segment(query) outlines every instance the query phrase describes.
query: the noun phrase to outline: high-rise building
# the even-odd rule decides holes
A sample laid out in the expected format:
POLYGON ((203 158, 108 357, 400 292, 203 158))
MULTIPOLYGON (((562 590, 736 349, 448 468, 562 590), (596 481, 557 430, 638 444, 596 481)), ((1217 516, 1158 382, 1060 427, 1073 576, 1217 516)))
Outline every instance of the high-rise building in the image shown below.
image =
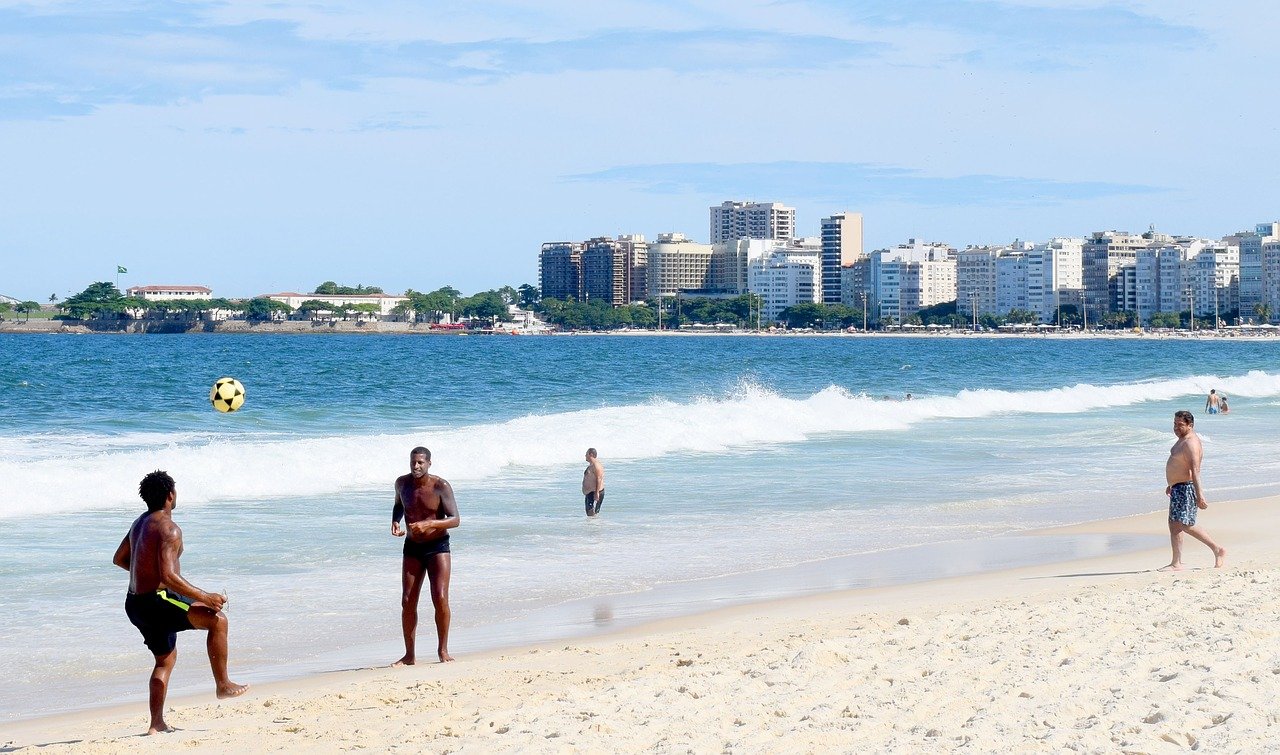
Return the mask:
POLYGON ((1083 291, 1083 238, 1055 238, 1045 243, 1035 245, 1027 254, 1027 299, 1029 308, 1040 315, 1040 322, 1057 324, 1061 306, 1070 305, 1078 308, 1083 291))
POLYGON ((969 247, 957 253, 957 313, 969 319, 973 318, 975 311, 979 314, 995 313, 997 305, 997 267, 996 262, 1004 247, 969 247))
POLYGON ((1238 246, 1240 251, 1240 275, 1239 288, 1240 314, 1243 319, 1256 320, 1257 308, 1264 300, 1264 289, 1262 277, 1263 263, 1263 244, 1273 240, 1280 240, 1280 222, 1256 223, 1254 231, 1245 231, 1225 237, 1223 241, 1228 244, 1238 246))
POLYGON ((630 302, 630 269, 627 251, 622 244, 608 237, 597 237, 584 242, 581 255, 582 301, 603 301, 615 307, 622 306, 630 302))
POLYGON ((827 304, 840 304, 842 292, 841 268, 850 266, 864 256, 863 247, 863 219, 861 213, 841 212, 821 220, 822 268, 822 301, 827 304))
POLYGON ((628 301, 643 301, 647 296, 647 281, 648 245, 643 235, 635 234, 617 236, 617 242, 625 252, 627 262, 628 278, 628 301))
POLYGON ((693 242, 680 233, 660 234, 648 248, 647 291, 649 297, 672 296, 684 291, 709 289, 712 251, 712 245, 693 242))
POLYGON ((725 201, 721 205, 710 208, 710 240, 713 244, 745 238, 790 240, 795 236, 796 212, 794 208, 777 203, 764 203, 725 201))
POLYGON ((738 294, 746 293, 749 289, 748 270, 751 262, 786 246, 785 242, 771 239, 756 239, 743 238, 732 241, 720 242, 712 245, 712 256, 709 283, 709 288, 720 292, 738 294))
POLYGON ((1145 247, 1157 239, 1113 230, 1095 232, 1085 241, 1083 249, 1083 261, 1084 304, 1089 312, 1100 313, 1124 308, 1117 300, 1116 276, 1122 266, 1136 264, 1137 250, 1145 247))
POLYGON ((785 309, 803 303, 816 303, 821 301, 821 251, 816 249, 807 250, 794 247, 778 249, 751 261, 748 274, 750 291, 760 295, 760 303, 763 319, 775 321, 785 309))
POLYGON ((878 250, 871 254, 871 275, 877 318, 900 324, 920 309, 956 299, 956 250, 943 243, 935 242, 922 242, 914 238, 892 250, 878 250))
POLYGON ((582 261, 583 244, 575 242, 551 242, 542 244, 539 259, 539 277, 542 297, 563 300, 572 299, 579 300, 583 298, 581 265, 582 261))

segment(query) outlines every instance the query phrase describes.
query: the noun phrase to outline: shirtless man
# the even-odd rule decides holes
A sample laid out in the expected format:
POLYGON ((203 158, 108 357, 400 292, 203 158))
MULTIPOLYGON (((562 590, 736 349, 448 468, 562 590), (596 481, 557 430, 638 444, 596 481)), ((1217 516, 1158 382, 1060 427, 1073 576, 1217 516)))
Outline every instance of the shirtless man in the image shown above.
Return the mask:
POLYGON ((597 457, 597 451, 594 447, 586 450, 585 459, 588 465, 584 472, 582 490, 585 500, 586 515, 591 518, 598 514, 602 505, 604 494, 604 467, 597 457))
POLYGON ((149 684, 150 725, 147 735, 174 731, 163 719, 168 682, 176 661, 176 632, 193 629, 207 629, 207 651, 219 699, 240 696, 248 687, 230 681, 227 672, 228 642, 228 619, 220 609, 226 604, 226 595, 200 590, 180 575, 179 560, 183 550, 182 532, 170 515, 176 506, 176 484, 167 473, 158 470, 145 476, 139 486, 139 493, 149 510, 135 520, 114 555, 113 563, 130 572, 130 581, 125 603, 126 614, 142 635, 145 644, 156 657, 149 684))
POLYGON ((1216 393, 1216 389, 1211 389, 1206 398, 1205 408, 1208 414, 1218 414, 1221 407, 1221 397, 1216 393))
POLYGON ((448 530, 457 527, 460 522, 452 488, 446 480, 428 473, 431 462, 431 452, 424 447, 415 447, 410 454, 410 473, 395 480, 395 500, 392 514, 391 535, 398 537, 408 535, 404 543, 402 565, 402 627, 406 654, 392 666, 412 665, 416 663, 415 642, 418 617, 417 610, 424 574, 429 580, 438 639, 438 656, 441 663, 453 661, 447 650, 448 634, 451 616, 448 601, 451 561, 448 530), (399 524, 403 516, 405 529, 399 524))
POLYGON ((1203 453, 1202 444, 1194 429, 1194 417, 1190 412, 1182 410, 1175 413, 1173 429, 1178 441, 1172 446, 1166 466, 1167 495, 1170 499, 1168 522, 1171 540, 1172 554, 1171 563, 1158 571, 1178 571, 1183 569, 1182 556, 1182 537, 1185 532, 1210 548, 1215 556, 1215 567, 1223 567, 1226 556, 1226 549, 1216 544, 1204 530, 1196 526, 1197 509, 1207 509, 1208 505, 1202 492, 1200 471, 1203 453))

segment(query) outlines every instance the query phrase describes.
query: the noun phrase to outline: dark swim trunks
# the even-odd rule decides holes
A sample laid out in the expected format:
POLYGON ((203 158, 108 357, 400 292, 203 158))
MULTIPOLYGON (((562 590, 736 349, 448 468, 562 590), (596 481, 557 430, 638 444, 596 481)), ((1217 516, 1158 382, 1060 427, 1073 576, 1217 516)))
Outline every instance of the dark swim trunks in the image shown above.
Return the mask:
POLYGON ((403 549, 403 556, 413 558, 425 562, 429 557, 437 554, 450 552, 449 537, 447 533, 443 537, 423 542, 413 541, 406 536, 403 549))
POLYGON ((602 505, 605 493, 601 491, 597 500, 596 493, 593 491, 585 494, 584 499, 586 512, 587 516, 594 516, 599 513, 602 505))
POLYGON ((1196 524, 1198 506, 1194 485, 1189 481, 1181 483, 1172 486, 1170 494, 1169 519, 1191 527, 1196 524))
POLYGON ((150 593, 140 594, 128 593, 125 602, 126 613, 131 622, 140 631, 147 647, 157 656, 167 655, 176 648, 176 632, 193 629, 188 612, 194 600, 169 590, 163 589, 150 593))

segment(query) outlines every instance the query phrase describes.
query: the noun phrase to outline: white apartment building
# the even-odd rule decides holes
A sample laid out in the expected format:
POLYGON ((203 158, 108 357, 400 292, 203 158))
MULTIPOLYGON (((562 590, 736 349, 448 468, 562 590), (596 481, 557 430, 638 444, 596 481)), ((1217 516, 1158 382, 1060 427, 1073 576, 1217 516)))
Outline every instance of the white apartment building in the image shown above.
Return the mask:
POLYGON ((791 240, 795 236, 796 222, 796 209, 779 203, 762 203, 735 201, 725 201, 721 205, 710 208, 710 242, 714 244, 744 238, 791 240))
POLYGON ((878 250, 871 255, 871 276, 877 317, 898 324, 924 307, 956 299, 956 250, 941 242, 924 242, 911 238, 907 243, 890 250, 878 250))
POLYGON ((681 233, 665 233, 658 236, 656 240, 647 247, 647 297, 673 296, 682 291, 693 290, 704 290, 710 288, 710 277, 713 246, 692 241, 681 233))
POLYGON ((1026 311, 1030 309, 1028 297, 1028 264, 1026 251, 1010 251, 996 258, 996 275, 997 279, 996 296, 996 314, 1003 316, 1015 310, 1026 311))
POLYGON ((212 299, 212 290, 208 287, 197 285, 148 285, 131 287, 126 290, 126 296, 140 298, 148 300, 207 300, 212 299))
POLYGON ((1237 245, 1240 250, 1240 279, 1239 286, 1240 316, 1246 320, 1256 321, 1256 307, 1264 301, 1263 264, 1263 244, 1280 240, 1280 222, 1257 223, 1253 231, 1245 231, 1225 237, 1223 241, 1229 245, 1237 245))
POLYGON ((821 303, 821 252, 817 250, 803 250, 791 248, 774 251, 751 262, 749 267, 748 282, 750 291, 760 295, 762 316, 765 320, 776 321, 783 310, 801 303, 821 303))
POLYGON ((1083 277, 1085 303, 1089 312, 1100 313, 1124 308, 1117 305, 1117 275, 1123 266, 1135 264, 1138 250, 1146 247, 1157 239, 1154 231, 1147 235, 1138 235, 1120 231, 1111 230, 1095 232, 1084 242, 1083 255, 1083 277))
MULTIPOLYGON (((1280 320, 1280 236, 1273 240, 1262 243, 1262 306, 1268 308, 1267 316, 1262 320, 1273 324, 1280 320)), ((1245 317, 1253 314, 1241 312, 1245 317)))
POLYGON ((1221 318, 1228 313, 1239 310, 1240 250, 1238 246, 1222 242, 1207 244, 1191 262, 1191 275, 1190 286, 1194 295, 1192 303, 1196 316, 1221 318))
POLYGON ((1030 310, 1039 314, 1041 323, 1057 323, 1060 306, 1064 304, 1078 305, 1083 292, 1083 239, 1058 237, 1034 246, 1027 254, 1027 303, 1030 310))
POLYGON ((842 302, 842 285, 841 270, 852 265, 864 256, 863 247, 863 218, 861 213, 843 212, 821 219, 822 279, 823 302, 829 304, 838 304, 842 302))
POLYGON ((1004 247, 969 247, 957 253, 957 313, 971 319, 975 310, 980 314, 996 312, 997 274, 996 261, 1004 247))

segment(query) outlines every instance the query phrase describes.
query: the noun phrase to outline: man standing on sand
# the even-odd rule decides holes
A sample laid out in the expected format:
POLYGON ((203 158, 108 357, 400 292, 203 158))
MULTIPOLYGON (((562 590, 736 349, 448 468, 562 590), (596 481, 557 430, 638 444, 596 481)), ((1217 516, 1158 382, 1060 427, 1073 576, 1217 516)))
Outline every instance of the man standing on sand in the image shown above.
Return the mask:
POLYGON ((176 485, 168 473, 158 470, 145 476, 139 486, 139 493, 149 510, 135 520, 114 555, 113 563, 130 572, 130 581, 125 603, 126 614, 142 635, 146 645, 156 657, 149 684, 149 701, 151 720, 148 734, 175 731, 165 723, 163 716, 169 678, 176 662, 176 632, 192 629, 207 629, 207 651, 214 677, 217 697, 223 699, 242 695, 248 686, 230 682, 227 672, 228 642, 228 619, 221 610, 227 601, 225 595, 204 591, 187 582, 180 573, 179 560, 183 550, 182 532, 170 515, 176 506, 176 485))
POLYGON ((598 515, 602 505, 604 494, 604 478, 605 474, 603 466, 597 457, 597 451, 594 447, 586 450, 585 459, 588 465, 584 472, 582 490, 585 500, 586 516, 591 517, 598 515))
POLYGON ((1209 415, 1218 414, 1221 407, 1221 399, 1216 392, 1216 389, 1211 389, 1206 399, 1205 409, 1209 415))
POLYGON ((410 473, 395 480, 395 500, 392 515, 391 534, 396 537, 407 536, 403 548, 402 571, 402 627, 406 654, 392 666, 412 665, 416 663, 415 641, 418 618, 417 610, 424 574, 429 581, 438 639, 438 656, 441 663, 453 661, 447 650, 448 635, 451 616, 448 601, 448 591, 451 572, 451 560, 448 530, 457 527, 460 522, 452 488, 446 480, 428 473, 431 462, 430 450, 420 446, 410 452, 410 473), (405 519, 405 528, 401 529, 400 520, 405 519))
POLYGON ((1201 442, 1194 429, 1194 417, 1189 411, 1181 410, 1175 413, 1173 430, 1179 440, 1172 446, 1166 466, 1167 494, 1169 498, 1169 527, 1172 551, 1171 563, 1158 571, 1178 571, 1183 569, 1182 556, 1182 537, 1184 533, 1189 534, 1210 548, 1215 556, 1215 567, 1223 567, 1227 550, 1215 543, 1206 532, 1196 525, 1197 509, 1207 509, 1208 505, 1202 492, 1200 471, 1203 453, 1201 442))

